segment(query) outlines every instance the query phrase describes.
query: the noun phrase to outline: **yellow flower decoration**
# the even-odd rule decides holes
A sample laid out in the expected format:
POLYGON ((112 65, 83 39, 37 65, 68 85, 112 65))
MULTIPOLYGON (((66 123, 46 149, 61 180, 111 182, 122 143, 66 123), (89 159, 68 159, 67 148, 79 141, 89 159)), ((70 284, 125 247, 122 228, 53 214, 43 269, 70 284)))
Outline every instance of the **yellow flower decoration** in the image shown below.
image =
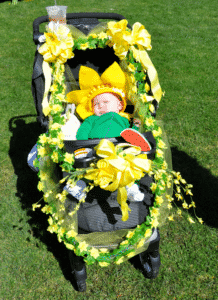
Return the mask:
POLYGON ((200 223, 203 224, 203 222, 202 218, 197 218, 200 223))
POLYGON ((156 196, 155 200, 158 205, 161 205, 163 203, 163 199, 162 196, 156 196))
POLYGON ((188 189, 187 191, 186 189, 186 195, 190 195, 193 196, 192 192, 190 192, 192 191, 188 189))
POLYGON ((191 223, 195 223, 191 218, 190 216, 188 219, 188 221, 191 223))
POLYGON ((78 247, 82 253, 82 251, 87 251, 88 245, 85 241, 84 241, 80 243, 78 247))
POLYGON ((179 214, 181 217, 182 211, 179 209, 177 209, 178 216, 179 214))
POLYGON ((81 44, 80 47, 82 50, 86 50, 89 46, 89 44, 87 43, 83 44, 81 44))
POLYGON ((74 44, 71 34, 62 34, 64 31, 63 27, 61 28, 60 26, 60 29, 56 32, 57 33, 53 32, 44 33, 46 41, 38 50, 38 51, 42 56, 43 54, 44 61, 49 62, 57 62, 64 63, 69 59, 73 57, 74 55, 72 51, 72 48, 74 44))
POLYGON ((52 233, 55 232, 56 233, 58 229, 58 228, 57 224, 52 224, 54 225, 50 225, 47 229, 48 231, 52 233))
POLYGON ((60 128, 61 128, 61 124, 57 123, 53 123, 50 127, 51 130, 56 130, 60 128))
POLYGON ((50 91, 54 93, 58 90, 58 88, 57 84, 54 83, 50 88, 50 91))
POLYGON ((52 213, 52 207, 48 205, 46 205, 40 210, 43 212, 47 214, 52 213))
POLYGON ((62 133, 64 132, 59 132, 57 137, 59 140, 63 140, 65 137, 66 136, 62 133))
POLYGON ((182 205, 184 209, 188 209, 189 208, 187 203, 185 202, 183 203, 182 204, 182 205))
POLYGON ((156 228, 158 226, 159 222, 158 223, 157 219, 153 219, 151 223, 152 227, 156 228))
POLYGON ((132 72, 135 72, 136 69, 134 65, 133 64, 129 64, 128 66, 128 70, 132 72))
POLYGON ((61 105, 57 104, 56 104, 52 106, 52 110, 55 112, 61 112, 63 109, 61 105))
POLYGON ((119 258, 117 261, 115 261, 116 264, 120 264, 124 261, 124 257, 119 258))
POLYGON ((133 251, 127 254, 128 259, 129 258, 130 258, 134 256, 135 256, 135 251, 133 251))
MULTIPOLYGON (((145 90, 148 93, 150 91, 150 87, 149 84, 146 82, 146 84, 145 84, 145 90)), ((152 101, 154 98, 152 97, 153 99, 152 100, 148 100, 148 99, 151 99, 151 98, 147 98, 147 101, 152 101)), ((146 79, 145 77, 144 79, 146 79)), ((146 76, 145 76, 146 77, 146 76)))
POLYGON ((156 183, 152 183, 151 187, 150 188, 153 193, 155 192, 157 188, 157 184, 156 183))
POLYGON ((39 174, 41 180, 45 180, 48 179, 48 174, 44 172, 40 172, 40 176, 39 174))
POLYGON ((43 157, 45 156, 47 152, 46 151, 44 147, 38 147, 37 150, 38 151, 38 155, 39 155, 43 157))
POLYGON ((74 160, 74 155, 69 153, 66 153, 65 156, 64 160, 69 163, 70 163, 71 165, 74 160))
POLYGON ((145 123, 148 127, 153 126, 155 121, 154 120, 154 119, 150 117, 151 118, 147 118, 145 122, 145 123))
POLYGON ((91 248, 90 252, 91 256, 92 256, 96 259, 99 255, 99 250, 95 248, 91 248))
POLYGON ((128 34, 127 28, 127 24, 128 24, 127 20, 122 20, 118 22, 113 21, 108 23, 108 27, 107 36, 108 34, 111 38, 111 40, 110 42, 112 43, 115 53, 121 60, 125 58, 129 49, 129 46, 128 42, 123 39, 123 35, 126 33, 128 34))
POLYGON ((37 186, 39 191, 42 191, 44 186, 43 186, 42 182, 39 181, 38 186, 37 186))
POLYGON ((45 134, 42 134, 41 136, 40 134, 39 141, 41 144, 45 144, 48 140, 48 139, 45 134))
POLYGON ((144 235, 145 238, 150 237, 152 233, 152 230, 151 229, 147 229, 144 235))
POLYGON ((61 84, 64 78, 62 72, 57 72, 59 73, 54 74, 54 80, 58 82, 60 84, 61 84))
POLYGON ((174 221, 173 215, 172 215, 167 218, 171 221, 174 221))
POLYGON ((142 94, 141 93, 140 98, 144 104, 145 103, 150 102, 154 100, 154 97, 152 96, 150 96, 146 94, 142 94))
POLYGON ((97 38, 97 34, 91 34, 88 36, 91 36, 93 38, 97 38))
POLYGON ((126 236, 128 239, 132 237, 134 235, 134 231, 129 231, 127 235, 126 236))
POLYGON ((162 130, 159 126, 158 130, 153 130, 152 132, 154 136, 154 137, 158 137, 158 136, 162 135, 162 130))
POLYGON ((114 21, 108 22, 108 29, 109 29, 107 33, 109 35, 115 36, 113 35, 120 33, 124 33, 126 31, 128 22, 128 21, 124 19, 118 22, 114 21))
POLYGON ((128 244, 128 241, 126 240, 122 242, 121 241, 120 245, 124 245, 128 244))
POLYGON ((123 35, 123 39, 128 42, 129 45, 134 46, 132 45, 137 45, 140 51, 145 49, 147 50, 151 50, 151 36, 142 24, 138 22, 137 22, 133 25, 132 32, 130 33, 128 32, 123 35))
POLYGON ((159 214, 159 209, 158 208, 154 208, 154 206, 150 212, 152 217, 155 216, 153 217, 157 217, 159 214))
POLYGON ((33 204, 32 206, 32 210, 35 211, 35 209, 41 207, 41 204, 33 204))
POLYGON ((107 248, 100 248, 100 252, 105 253, 109 252, 107 248))
POLYGON ((109 264, 110 263, 104 262, 99 262, 99 265, 102 267, 107 267, 109 264))
POLYGON ((71 230, 66 233, 67 238, 74 237, 78 236, 76 235, 78 234, 74 231, 76 230, 71 230))
POLYGON ((153 104, 149 104, 149 110, 153 113, 155 110, 155 108, 153 104))
POLYGON ((56 163, 58 163, 58 153, 54 151, 52 155, 51 156, 52 160, 56 163))
POLYGON ((55 95, 57 99, 63 102, 66 102, 65 98, 65 94, 58 94, 56 95, 55 95))
POLYGON ((102 39, 106 39, 108 37, 106 33, 102 32, 99 34, 98 33, 98 38, 104 40, 102 39))
POLYGON ((137 244, 137 249, 143 246, 145 242, 145 239, 144 238, 140 240, 137 244))
POLYGON ((158 147, 162 149, 166 149, 167 148, 165 143, 161 140, 159 140, 158 143, 158 147))
POLYGON ((167 205, 168 209, 172 209, 172 204, 170 203, 167 205))
POLYGON ((157 157, 163 157, 164 155, 163 151, 159 149, 157 149, 156 152, 157 157))
POLYGON ((75 248, 73 245, 65 242, 64 243, 67 249, 72 250, 76 249, 75 248))

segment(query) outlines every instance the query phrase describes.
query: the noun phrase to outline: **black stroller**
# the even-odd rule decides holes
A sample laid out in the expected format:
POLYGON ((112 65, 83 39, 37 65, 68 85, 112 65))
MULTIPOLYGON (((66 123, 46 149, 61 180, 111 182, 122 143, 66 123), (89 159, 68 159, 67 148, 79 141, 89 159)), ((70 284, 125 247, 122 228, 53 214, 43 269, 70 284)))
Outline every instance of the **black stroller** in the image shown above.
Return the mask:
MULTIPOLYGON (((125 223, 121 219, 122 213, 119 205, 116 200, 118 191, 110 192, 102 189, 96 185, 87 195, 85 203, 82 203, 77 213, 78 232, 80 237, 90 236, 89 242, 97 249, 101 247, 111 249, 115 249, 129 229, 133 229, 144 222, 149 213, 149 208, 154 204, 154 196, 150 189, 151 184, 155 180, 146 174, 139 182, 140 191, 145 195, 143 201, 135 202, 127 202, 131 211, 129 218, 125 223), (98 240, 97 235, 103 236, 102 240, 98 240), (109 236, 113 232, 117 232, 117 235, 109 236), (90 242, 93 237, 93 241, 90 242)), ((100 75, 115 61, 119 64, 119 59, 115 54, 113 48, 108 47, 103 49, 88 50, 75 50, 75 57, 71 59, 67 62, 76 81, 78 82, 78 75, 80 66, 83 65, 95 69, 100 75)), ((157 277, 160 265, 159 245, 160 237, 158 228, 153 228, 152 234, 146 244, 143 251, 139 249, 135 254, 139 256, 141 267, 144 273, 145 277, 151 279, 157 277)), ((42 103, 45 87, 45 80, 42 68, 43 56, 36 50, 34 62, 32 80, 32 92, 38 117, 36 118, 42 127, 44 132, 48 131, 49 121, 48 117, 45 117, 42 110, 42 103)), ((67 23, 72 25, 87 35, 95 27, 100 24, 99 19, 124 20, 123 16, 113 13, 67 13, 67 23)), ((67 140, 63 142, 67 153, 74 153, 77 149, 86 148, 92 149, 92 154, 86 158, 79 159, 75 159, 74 168, 87 168, 96 158, 94 147, 99 144, 100 139, 92 139, 88 140, 67 140)), ((77 256, 73 250, 69 250, 69 255, 73 277, 76 282, 79 291, 85 291, 87 274, 84 260, 82 256, 77 256)), ((48 16, 42 16, 33 21, 33 39, 38 48, 43 44, 39 42, 40 36, 44 34, 39 32, 39 25, 44 22, 49 22, 48 16)), ((151 131, 142 132, 149 142, 152 148, 147 154, 149 159, 153 159, 156 151, 156 143, 151 131)), ((69 211, 78 203, 78 200, 69 194, 64 207, 69 211)), ((67 171, 63 173, 57 165, 54 171, 58 180, 68 175, 67 171)), ((107 139, 116 144, 126 142, 121 136, 107 139)), ((125 112, 133 113, 135 107, 130 103, 126 108, 125 112)), ((152 103, 155 109, 152 114, 154 116, 159 103, 154 99, 152 103)), ((68 79, 67 74, 65 74, 66 81, 68 79)))

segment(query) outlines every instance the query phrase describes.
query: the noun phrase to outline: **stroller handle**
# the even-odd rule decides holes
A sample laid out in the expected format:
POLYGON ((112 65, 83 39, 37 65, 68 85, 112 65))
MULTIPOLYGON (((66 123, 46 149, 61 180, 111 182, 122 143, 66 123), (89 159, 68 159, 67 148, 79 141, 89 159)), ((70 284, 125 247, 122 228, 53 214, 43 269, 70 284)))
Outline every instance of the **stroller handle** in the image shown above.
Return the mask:
MULTIPOLYGON (((66 16, 66 20, 73 19, 91 18, 96 19, 104 19, 121 20, 125 19, 125 17, 119 14, 113 13, 93 13, 90 12, 86 13, 67 13, 66 16)), ((47 14, 46 16, 41 16, 34 20, 33 25, 33 40, 35 44, 39 44, 38 38, 44 33, 39 32, 39 25, 42 23, 49 22, 49 18, 47 14)), ((128 24, 127 26, 131 29, 132 29, 130 25, 128 24)))

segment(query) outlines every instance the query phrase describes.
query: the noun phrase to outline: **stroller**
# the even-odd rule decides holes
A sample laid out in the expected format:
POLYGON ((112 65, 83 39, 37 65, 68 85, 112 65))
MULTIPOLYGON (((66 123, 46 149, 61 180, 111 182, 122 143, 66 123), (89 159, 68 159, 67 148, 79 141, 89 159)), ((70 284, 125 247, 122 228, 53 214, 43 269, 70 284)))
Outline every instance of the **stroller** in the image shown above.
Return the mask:
MULTIPOLYGON (((134 255, 126 255, 122 262, 133 256, 138 255, 144 275, 148 279, 156 278, 159 272, 160 262, 159 246, 160 238, 158 227, 153 227, 151 235, 142 243, 138 247, 134 247, 133 243, 129 247, 125 248, 124 238, 130 230, 134 230, 144 223, 146 219, 150 214, 149 212, 154 203, 154 195, 150 189, 151 185, 155 182, 153 177, 147 174, 138 181, 139 190, 143 195, 143 201, 132 201, 127 200, 131 212, 127 221, 121 221, 122 214, 120 204, 116 201, 118 191, 110 191, 102 189, 98 186, 89 191, 84 202, 80 204, 76 214, 66 220, 67 226, 72 221, 74 229, 78 232, 77 239, 81 244, 85 243, 94 249, 99 251, 103 248, 105 252, 112 251, 111 257, 116 260, 116 256, 119 256, 121 252, 126 254, 131 253, 131 249, 134 248, 134 255), (123 250, 116 250, 121 243, 123 250)), ((120 63, 119 57, 115 54, 113 47, 101 48, 81 50, 75 49, 73 58, 67 61, 68 68, 66 68, 64 74, 66 82, 67 92, 72 91, 72 76, 78 87, 79 70, 81 66, 91 67, 101 75, 113 62, 120 63)), ((38 51, 39 47, 43 44, 39 38, 44 34, 39 32, 39 25, 45 22, 49 22, 48 16, 43 16, 34 20, 33 25, 33 39, 37 47, 34 62, 32 80, 32 92, 37 113, 37 120, 41 125, 44 133, 49 131, 49 118, 44 115, 42 105, 45 88, 45 77, 43 73, 43 57, 38 51)), ((123 16, 113 13, 67 13, 67 25, 71 25, 87 36, 95 27, 101 27, 100 19, 125 20, 123 16)), ((64 140, 64 148, 67 153, 75 155, 79 150, 90 149, 89 155, 86 156, 82 155, 75 156, 74 168, 78 170, 88 168, 91 164, 97 160, 96 147, 100 143, 100 139, 95 138, 86 140, 64 140)), ((72 270, 72 274, 79 291, 86 291, 86 274, 85 255, 80 254, 75 250, 74 246, 69 246, 69 239, 68 241, 69 257, 72 270)), ((70 175, 69 171, 61 169, 58 164, 52 164, 52 168, 49 161, 49 172, 53 174, 54 182, 56 183, 70 175)), ((154 137, 151 131, 143 131, 142 134, 147 140, 151 146, 150 150, 146 152, 148 159, 154 159, 157 145, 154 137)), ((78 203, 78 199, 70 193, 66 197, 64 204, 64 211, 69 213, 73 211, 78 203)), ((105 139, 116 145, 126 142, 122 136, 105 139)), ((125 113, 133 114, 135 110, 134 104, 129 101, 126 107, 125 113)), ((154 108, 151 115, 155 116, 158 106, 158 102, 153 98, 152 104, 154 108)), ((170 150, 164 151, 170 165, 170 150)), ((67 189, 63 182, 59 190, 67 189)), ((63 113, 66 113, 70 105, 66 105, 63 113)), ((147 81, 150 86, 151 84, 149 77, 147 81)), ((128 23, 128 28, 132 28, 128 23)), ((30 158, 33 160, 34 154, 30 158)), ((53 226, 51 221, 49 226, 53 226)), ((100 265, 104 266, 104 261, 100 265)))

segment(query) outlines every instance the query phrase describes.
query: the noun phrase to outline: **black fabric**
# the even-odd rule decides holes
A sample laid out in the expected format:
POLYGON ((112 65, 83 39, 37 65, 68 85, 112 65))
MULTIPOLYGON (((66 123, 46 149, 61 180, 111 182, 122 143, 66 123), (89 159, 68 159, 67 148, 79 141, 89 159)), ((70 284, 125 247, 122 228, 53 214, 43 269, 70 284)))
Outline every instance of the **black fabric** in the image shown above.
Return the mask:
POLYGON ((79 76, 79 71, 81 66, 85 66, 93 69, 100 75, 111 65, 115 62, 119 63, 119 59, 114 53, 114 52, 113 48, 108 47, 103 49, 102 48, 92 49, 86 49, 86 51, 76 49, 74 52, 75 56, 73 58, 68 60, 67 62, 70 67, 74 77, 77 82, 78 82, 79 76))
MULTIPOLYGON (((132 228, 136 227, 138 224, 142 224, 149 213, 149 207, 153 205, 154 200, 154 196, 151 191, 150 188, 151 183, 154 182, 153 178, 146 174, 139 182, 139 187, 140 191, 144 193, 144 197, 143 201, 133 202, 127 201, 128 205, 131 210, 129 213, 129 219, 125 222, 121 221, 122 215, 121 208, 117 201, 117 191, 113 192, 107 191, 102 189, 98 186, 95 187, 87 194, 85 203, 81 203, 80 207, 77 213, 78 220, 78 224, 79 228, 85 231, 89 232, 93 232, 112 231, 121 229, 132 228)), ((68 193, 68 211, 70 212, 73 208, 73 203, 77 203, 78 200, 68 193)), ((66 172, 63 173, 64 177, 68 175, 66 172)), ((86 180, 87 184, 90 181, 86 180)))
POLYGON ((71 19, 67 21, 67 24, 75 26, 77 28, 85 34, 88 35, 89 32, 100 23, 97 18, 82 18, 80 19, 71 19))
POLYGON ((142 223, 145 219, 148 213, 148 207, 144 201, 138 202, 127 202, 131 212, 129 212, 129 219, 125 222, 121 221, 122 213, 120 207, 117 201, 117 191, 111 193, 111 192, 103 190, 99 187, 94 187, 88 194, 86 198, 86 202, 81 204, 80 208, 77 213, 78 219, 78 227, 86 231, 93 232, 111 231, 128 228, 133 228, 142 223))

